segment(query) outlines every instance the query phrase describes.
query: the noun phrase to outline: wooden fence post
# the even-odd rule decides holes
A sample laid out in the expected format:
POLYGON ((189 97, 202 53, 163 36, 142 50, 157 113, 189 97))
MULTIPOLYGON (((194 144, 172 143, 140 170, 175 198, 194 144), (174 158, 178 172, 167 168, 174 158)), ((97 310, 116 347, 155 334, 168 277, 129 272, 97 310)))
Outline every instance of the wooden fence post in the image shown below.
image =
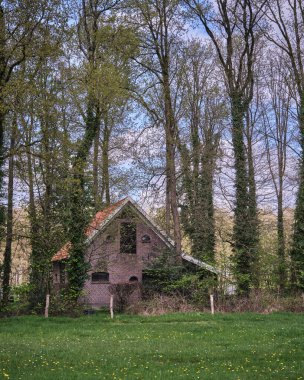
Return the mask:
POLYGON ((210 302, 211 310, 211 314, 214 315, 214 298, 213 294, 210 294, 210 302))
POLYGON ((110 311, 111 319, 115 318, 114 317, 113 306, 113 296, 111 293, 110 298, 110 311))
POLYGON ((46 296, 45 312, 45 318, 48 318, 49 306, 50 295, 48 293, 46 296))

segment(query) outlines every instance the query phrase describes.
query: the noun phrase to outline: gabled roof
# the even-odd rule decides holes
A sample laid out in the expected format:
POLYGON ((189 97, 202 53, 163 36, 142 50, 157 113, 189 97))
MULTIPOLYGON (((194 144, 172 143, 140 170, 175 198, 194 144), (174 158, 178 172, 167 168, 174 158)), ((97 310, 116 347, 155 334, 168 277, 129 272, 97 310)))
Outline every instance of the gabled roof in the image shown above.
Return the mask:
MULTIPOLYGON (((166 244, 168 248, 174 248, 174 242, 163 230, 159 228, 146 212, 130 197, 127 197, 111 205, 102 211, 99 211, 92 220, 85 231, 87 238, 86 243, 90 244, 95 237, 115 218, 126 205, 130 206, 135 213, 142 219, 143 219, 148 226, 151 227, 161 240, 166 244)), ((192 263, 214 273, 219 274, 219 272, 212 266, 204 262, 182 252, 182 259, 192 263)), ((68 259, 71 246, 71 242, 67 242, 51 259, 52 262, 68 259)))
MULTIPOLYGON (((127 198, 125 198, 111 205, 105 209, 101 211, 97 212, 97 213, 88 226, 85 231, 85 235, 87 236, 87 242, 92 241, 97 232, 101 230, 117 213, 126 202, 127 198)), ((71 242, 67 242, 52 258, 51 261, 58 261, 66 259, 69 257, 69 251, 71 247, 71 242)))

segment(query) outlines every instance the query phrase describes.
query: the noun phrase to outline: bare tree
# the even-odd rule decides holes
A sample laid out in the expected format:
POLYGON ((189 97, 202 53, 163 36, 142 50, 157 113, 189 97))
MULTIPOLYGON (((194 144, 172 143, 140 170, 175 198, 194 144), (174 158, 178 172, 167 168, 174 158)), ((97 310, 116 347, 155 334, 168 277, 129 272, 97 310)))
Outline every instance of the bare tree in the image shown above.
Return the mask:
POLYGON ((181 30, 179 15, 179 2, 175 0, 166 0, 138 1, 136 0, 132 2, 132 9, 136 11, 136 14, 132 21, 139 27, 142 47, 142 57, 137 59, 138 63, 156 77, 157 82, 160 84, 162 92, 162 99, 164 114, 164 119, 163 123, 165 132, 166 146, 166 187, 167 221, 167 229, 169 220, 168 216, 170 209, 173 221, 174 236, 177 254, 181 253, 181 239, 180 220, 178 208, 176 165, 175 161, 177 128, 177 120, 174 108, 174 102, 172 94, 172 83, 174 67, 172 66, 174 50, 177 45, 177 35, 181 30))
POLYGON ((212 8, 209 2, 197 0, 185 0, 185 3, 194 16, 198 18, 211 40, 217 52, 219 60, 223 70, 231 108, 232 139, 234 152, 235 166, 235 189, 236 193, 235 202, 234 247, 239 291, 248 294, 250 286, 254 280, 254 274, 252 268, 256 260, 258 239, 256 199, 252 199, 249 189, 254 181, 254 177, 249 180, 248 165, 244 142, 244 119, 247 113, 253 96, 254 74, 254 67, 257 44, 259 37, 258 26, 264 10, 265 1, 257 2, 246 0, 216 0, 216 12, 212 8))
POLYGON ((203 46, 197 41, 191 41, 184 50, 183 63, 180 73, 183 90, 183 117, 180 124, 180 134, 178 147, 181 155, 181 169, 182 185, 180 190, 182 202, 182 221, 185 232, 190 237, 192 254, 207 262, 213 263, 215 259, 215 232, 213 188, 217 159, 219 155, 219 146, 225 113, 225 103, 219 89, 214 71, 216 63, 214 52, 211 46, 203 46))
POLYGON ((277 235, 278 243, 277 247, 278 263, 278 284, 281 290, 285 289, 287 278, 285 230, 284 225, 284 200, 285 176, 288 154, 287 150, 293 136, 291 118, 292 94, 288 85, 289 71, 285 63, 285 59, 273 57, 269 62, 268 68, 265 74, 265 90, 267 94, 264 99, 262 112, 263 118, 265 145, 269 169, 274 188, 277 201, 277 235))
POLYGON ((293 263, 292 280, 295 286, 303 287, 304 283, 304 256, 303 252, 304 220, 304 6, 302 0, 289 0, 285 1, 277 0, 267 1, 268 9, 268 18, 275 29, 274 33, 269 32, 267 36, 270 41, 281 49, 288 56, 289 67, 292 74, 297 92, 297 108, 299 132, 299 141, 301 150, 299 176, 299 185, 296 204, 293 241, 293 246, 291 252, 291 256, 293 263))

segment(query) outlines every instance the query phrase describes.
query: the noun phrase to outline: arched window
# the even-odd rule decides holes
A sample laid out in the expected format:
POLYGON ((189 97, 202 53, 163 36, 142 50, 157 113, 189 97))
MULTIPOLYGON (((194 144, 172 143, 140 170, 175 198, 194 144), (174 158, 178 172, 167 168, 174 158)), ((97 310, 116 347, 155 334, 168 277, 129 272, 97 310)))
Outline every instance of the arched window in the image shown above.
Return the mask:
POLYGON ((149 235, 143 235, 141 239, 142 243, 150 243, 151 241, 151 239, 149 235))
POLYGON ((92 278, 91 276, 92 283, 108 283, 109 281, 109 273, 107 272, 95 272, 93 273, 92 274, 92 278))
POLYGON ((107 235, 105 241, 107 243, 112 243, 114 241, 114 237, 111 235, 107 235))
POLYGON ((139 277, 134 276, 130 277, 129 282, 138 282, 138 278, 139 277))

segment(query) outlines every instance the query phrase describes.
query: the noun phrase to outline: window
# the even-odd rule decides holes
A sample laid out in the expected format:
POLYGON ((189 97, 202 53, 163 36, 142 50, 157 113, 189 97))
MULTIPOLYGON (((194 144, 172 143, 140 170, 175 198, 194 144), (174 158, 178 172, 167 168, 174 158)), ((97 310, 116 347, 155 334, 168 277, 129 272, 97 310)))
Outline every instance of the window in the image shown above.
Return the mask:
POLYGON ((128 222, 122 222, 120 226, 120 251, 121 253, 132 254, 136 254, 136 223, 128 222))
POLYGON ((65 263, 61 262, 60 263, 60 282, 63 286, 66 282, 66 270, 65 263))
POLYGON ((138 278, 136 276, 132 276, 131 278, 130 276, 129 282, 138 282, 138 278))
POLYGON ((94 272, 96 273, 92 273, 92 283, 104 283, 109 282, 109 273, 105 272, 94 272))
POLYGON ((151 241, 151 239, 149 235, 143 235, 141 239, 142 243, 150 243, 151 241))

